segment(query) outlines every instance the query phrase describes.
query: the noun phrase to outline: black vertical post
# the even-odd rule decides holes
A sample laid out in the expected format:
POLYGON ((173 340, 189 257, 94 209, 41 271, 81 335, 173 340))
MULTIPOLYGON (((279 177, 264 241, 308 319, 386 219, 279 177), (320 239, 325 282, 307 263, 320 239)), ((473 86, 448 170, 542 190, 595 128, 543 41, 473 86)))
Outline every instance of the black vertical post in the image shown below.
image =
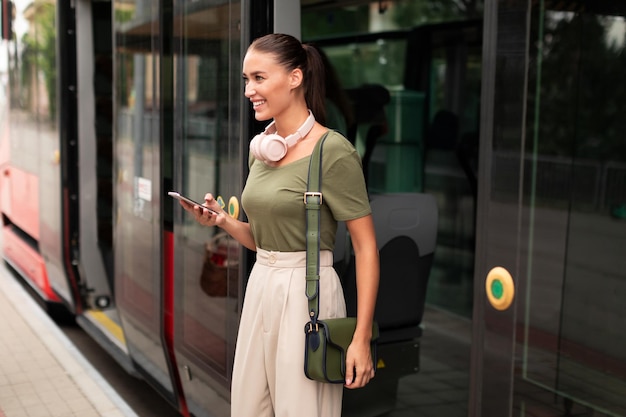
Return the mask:
POLYGON ((79 241, 79 193, 78 134, 77 87, 76 32, 75 9, 70 1, 63 1, 57 3, 57 80, 58 84, 57 105, 59 129, 61 164, 61 185, 62 217, 61 222, 63 229, 63 260, 75 302, 75 313, 81 313, 84 295, 77 266, 78 262, 79 241))

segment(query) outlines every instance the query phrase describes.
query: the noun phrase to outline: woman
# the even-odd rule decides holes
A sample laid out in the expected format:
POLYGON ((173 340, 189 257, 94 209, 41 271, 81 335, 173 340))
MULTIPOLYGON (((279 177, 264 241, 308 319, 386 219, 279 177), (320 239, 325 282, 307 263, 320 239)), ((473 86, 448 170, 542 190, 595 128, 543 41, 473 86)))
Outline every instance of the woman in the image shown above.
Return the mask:
POLYGON ((313 47, 302 44, 291 35, 271 34, 255 40, 248 49, 243 62, 245 96, 251 101, 257 121, 273 120, 266 130, 251 141, 250 171, 242 196, 242 206, 249 219, 248 223, 231 218, 224 212, 211 194, 205 195, 205 206, 220 212, 217 216, 202 207, 180 203, 203 225, 220 227, 247 248, 257 252, 257 258, 248 281, 235 354, 231 394, 231 416, 236 417, 337 417, 341 416, 342 386, 308 380, 304 374, 304 324, 309 321, 305 288, 305 212, 302 195, 306 189, 309 160, 314 147, 323 136, 327 136, 323 148, 320 275, 320 319, 346 316, 345 303, 339 278, 332 267, 332 255, 337 221, 345 221, 351 237, 356 259, 358 306, 357 328, 347 352, 345 388, 364 387, 374 375, 370 349, 371 331, 379 278, 379 261, 372 218, 359 157, 352 145, 341 134, 324 128, 324 69, 319 55, 313 47), (286 137, 288 144, 281 147, 281 135, 286 137))

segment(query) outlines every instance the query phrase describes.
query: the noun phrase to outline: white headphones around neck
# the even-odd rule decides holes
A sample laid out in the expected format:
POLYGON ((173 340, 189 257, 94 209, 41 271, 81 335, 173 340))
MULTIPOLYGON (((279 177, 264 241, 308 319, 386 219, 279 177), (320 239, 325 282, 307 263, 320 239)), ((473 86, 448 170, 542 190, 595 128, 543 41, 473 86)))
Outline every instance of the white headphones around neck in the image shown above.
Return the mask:
POLYGON ((250 143, 250 151, 256 159, 266 162, 275 162, 279 161, 286 155, 288 148, 294 145, 311 131, 315 123, 315 118, 309 109, 309 115, 303 124, 292 134, 284 138, 276 133, 276 129, 274 120, 267 126, 263 132, 255 136, 250 143))

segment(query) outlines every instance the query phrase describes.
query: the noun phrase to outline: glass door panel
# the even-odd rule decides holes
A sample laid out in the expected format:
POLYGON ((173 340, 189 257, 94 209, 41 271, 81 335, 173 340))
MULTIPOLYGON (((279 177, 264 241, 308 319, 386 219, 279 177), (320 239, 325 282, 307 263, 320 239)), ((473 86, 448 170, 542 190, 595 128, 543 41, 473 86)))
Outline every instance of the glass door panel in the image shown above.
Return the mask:
POLYGON ((116 170, 114 243, 115 251, 115 275, 116 299, 119 309, 127 345, 133 359, 146 374, 157 381, 167 395, 173 395, 174 385, 171 381, 168 362, 163 347, 162 328, 163 308, 163 295, 160 204, 162 193, 160 175, 161 150, 159 140, 161 135, 160 122, 160 53, 153 39, 160 31, 159 16, 160 10, 157 4, 144 0, 114 4, 115 53, 114 57, 116 82, 115 101, 115 148, 114 165, 116 170))
POLYGON ((512 2, 501 5, 498 15, 498 48, 496 54, 495 101, 492 155, 491 195, 485 208, 492 218, 484 221, 487 238, 485 267, 509 262, 516 284, 516 304, 503 313, 484 303, 482 351, 477 357, 475 374, 482 375, 482 403, 476 406, 484 415, 617 416, 626 414, 626 357, 622 348, 626 266, 623 248, 626 241, 626 221, 625 210, 626 146, 623 138, 626 82, 624 51, 626 6, 619 2, 539 2, 515 9, 512 2), (525 85, 516 103, 526 116, 520 123, 505 130, 500 115, 513 107, 510 100, 515 82, 525 85), (504 220, 510 227, 497 227, 498 217, 506 211, 501 200, 493 197, 508 189, 511 214, 504 220), (507 37, 518 40, 518 56, 522 58, 515 69, 507 37), (509 182, 506 170, 515 168, 521 175, 509 182), (502 146, 510 132, 512 149, 502 146), (528 28, 518 26, 528 17, 528 28), (506 240, 516 243, 507 247, 506 240))
MULTIPOLYGON (((529 220, 528 265, 527 299, 524 308, 524 360, 520 379, 545 389, 551 394, 553 407, 596 415, 624 415, 626 411, 625 355, 619 347, 624 338, 620 329, 626 310, 622 301, 625 294, 626 262, 621 249, 626 241, 626 223, 619 213, 624 206, 624 185, 626 153, 622 132, 626 124, 620 115, 625 108, 626 75, 624 71, 625 6, 618 7, 617 2, 600 2, 586 7, 556 8, 549 3, 533 8, 531 34, 538 41, 530 53, 537 57, 528 83, 537 93, 528 103, 534 110, 529 121, 526 162, 529 185, 524 194, 533 215, 529 220), (622 187, 617 186, 621 176, 622 187)), ((541 408, 546 406, 534 396, 519 395, 519 408, 541 408)))
MULTIPOLYGON (((199 202, 203 201, 206 192, 222 199, 226 209, 232 197, 237 200, 242 188, 242 168, 244 163, 240 151, 240 109, 243 97, 241 80, 240 31, 241 5, 239 1, 197 2, 175 1, 174 6, 174 29, 176 42, 174 46, 175 95, 174 122, 175 127, 173 156, 174 164, 172 183, 175 190, 199 202)), ((182 383, 189 409, 195 415, 206 415, 206 410, 211 410, 212 415, 225 416, 229 414, 228 401, 231 369, 242 295, 239 290, 240 265, 244 265, 241 246, 220 229, 201 226, 176 204, 174 212, 175 275, 175 346, 177 361, 182 370, 182 383)))

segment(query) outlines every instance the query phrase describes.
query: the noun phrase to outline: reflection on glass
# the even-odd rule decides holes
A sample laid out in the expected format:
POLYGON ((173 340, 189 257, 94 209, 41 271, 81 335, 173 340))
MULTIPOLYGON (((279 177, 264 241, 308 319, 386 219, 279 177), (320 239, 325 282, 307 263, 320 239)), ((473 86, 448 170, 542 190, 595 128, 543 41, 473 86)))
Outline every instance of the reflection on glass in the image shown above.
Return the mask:
POLYGON ((531 54, 529 93, 529 110, 525 188, 525 204, 529 210, 528 278, 523 313, 523 366, 518 391, 520 405, 530 410, 549 410, 559 401, 573 413, 592 413, 596 415, 624 415, 626 411, 626 356, 624 352, 623 318, 626 314, 624 299, 626 292, 626 260, 623 249, 626 239, 626 219, 623 213, 626 201, 626 144, 624 140, 626 103, 624 96, 626 85, 624 42, 626 38, 625 8, 614 6, 610 15, 554 10, 534 10, 531 36, 537 40, 531 54), (545 389, 542 394, 529 395, 522 380, 545 389))
MULTIPOLYGON (((206 193, 211 193, 227 204, 231 196, 238 197, 241 186, 239 143, 239 113, 237 109, 242 97, 241 82, 241 61, 239 57, 239 33, 232 29, 237 26, 233 16, 239 16, 239 3, 225 3, 216 5, 193 3, 181 5, 180 13, 175 20, 175 30, 181 41, 180 50, 175 56, 176 132, 175 142, 181 145, 174 150, 177 166, 172 182, 182 193, 202 202, 206 193)), ((180 255, 181 268, 176 270, 184 277, 179 300, 182 310, 179 317, 181 341, 180 349, 184 356, 197 365, 204 381, 213 384, 205 375, 217 375, 219 382, 227 386, 238 320, 239 272, 240 244, 215 228, 208 229, 196 223, 192 217, 185 214, 177 231, 177 251, 180 255)), ((196 401, 208 401, 199 396, 196 401)))
POLYGON ((430 123, 426 132, 425 175, 424 191, 438 196, 439 224, 438 244, 429 295, 431 302, 464 316, 472 316, 474 252, 478 157, 478 124, 481 66, 480 37, 470 30, 456 34, 462 38, 453 42, 449 40, 433 47, 430 74, 431 87, 429 113, 430 123))
POLYGON ((159 76, 160 56, 153 41, 154 34, 159 32, 159 9, 156 3, 143 0, 114 3, 115 69, 114 138, 116 182, 115 197, 115 228, 114 232, 116 295, 121 314, 126 341, 134 361, 160 382, 167 391, 174 392, 162 343, 162 257, 160 252, 161 230, 158 193, 160 189, 160 159, 159 76))

